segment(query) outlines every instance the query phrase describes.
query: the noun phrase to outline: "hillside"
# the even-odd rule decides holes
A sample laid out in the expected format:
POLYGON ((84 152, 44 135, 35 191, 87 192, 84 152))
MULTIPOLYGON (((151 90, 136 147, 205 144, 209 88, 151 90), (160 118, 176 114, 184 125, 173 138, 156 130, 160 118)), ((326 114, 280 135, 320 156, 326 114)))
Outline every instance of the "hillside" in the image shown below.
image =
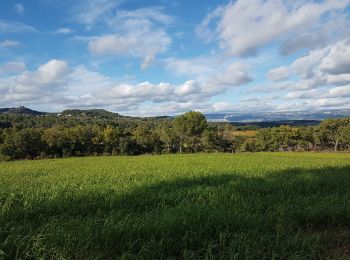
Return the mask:
POLYGON ((163 120, 165 120, 169 117, 148 117, 144 118, 138 117, 123 116, 118 113, 111 112, 101 109, 85 109, 87 110, 75 109, 65 110, 61 112, 39 112, 22 106, 15 108, 0 108, 0 128, 8 128, 12 126, 25 127, 45 127, 43 128, 51 127, 55 125, 67 126, 86 125, 98 125, 105 126, 109 125, 127 127, 134 126, 141 122, 149 122, 163 120))
POLYGON ((5 108, 0 108, 0 114, 8 114, 21 115, 25 115, 36 116, 48 114, 44 112, 40 112, 38 111, 32 110, 23 106, 19 106, 21 107, 5 108))
MULTIPOLYGON (((298 126, 317 125, 322 120, 330 118, 337 118, 350 117, 350 110, 345 109, 341 110, 332 110, 312 112, 313 111, 283 112, 267 112, 245 113, 241 112, 233 113, 208 113, 204 115, 209 122, 229 122, 236 126, 245 126, 252 125, 260 127, 272 127, 287 124, 293 126, 298 126)), ((44 115, 68 117, 75 118, 80 120, 88 118, 106 120, 124 119, 137 120, 157 120, 174 118, 174 116, 166 116, 168 115, 152 117, 137 117, 125 116, 118 113, 112 112, 102 109, 71 109, 60 112, 53 113, 36 111, 22 106, 14 108, 0 108, 0 114, 15 115, 19 115, 40 116, 44 115)))

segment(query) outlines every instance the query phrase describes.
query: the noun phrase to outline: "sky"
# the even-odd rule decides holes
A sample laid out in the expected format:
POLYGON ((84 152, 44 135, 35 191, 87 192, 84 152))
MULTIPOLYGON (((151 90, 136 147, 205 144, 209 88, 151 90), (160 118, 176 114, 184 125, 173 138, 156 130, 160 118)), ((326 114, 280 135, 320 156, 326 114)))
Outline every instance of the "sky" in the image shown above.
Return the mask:
POLYGON ((66 109, 80 109, 101 108, 127 115, 144 116, 175 115, 191 110, 207 113, 277 111, 312 111, 350 108, 350 0, 238 0, 234 1, 208 0, 74 0, 0 0, 0 107, 15 107, 23 105, 40 111, 57 112, 66 109))

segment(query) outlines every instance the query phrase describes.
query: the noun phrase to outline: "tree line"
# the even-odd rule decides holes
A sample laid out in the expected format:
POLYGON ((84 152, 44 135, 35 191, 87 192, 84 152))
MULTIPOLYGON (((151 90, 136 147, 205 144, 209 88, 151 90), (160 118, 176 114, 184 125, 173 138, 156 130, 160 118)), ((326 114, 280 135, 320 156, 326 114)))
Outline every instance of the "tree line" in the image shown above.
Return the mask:
POLYGON ((234 127, 229 124, 209 124, 202 113, 190 111, 171 120, 160 120, 140 121, 136 124, 120 126, 88 125, 63 126, 59 125, 47 127, 13 127, 5 129, 0 129, 0 159, 5 160, 47 158, 99 155, 128 155, 174 153, 214 152, 224 152, 228 153, 239 152, 284 151, 319 151, 323 150, 344 151, 350 151, 350 118, 340 119, 326 119, 319 126, 293 127, 286 125, 278 127, 258 129, 255 136, 246 136, 238 134, 234 127))

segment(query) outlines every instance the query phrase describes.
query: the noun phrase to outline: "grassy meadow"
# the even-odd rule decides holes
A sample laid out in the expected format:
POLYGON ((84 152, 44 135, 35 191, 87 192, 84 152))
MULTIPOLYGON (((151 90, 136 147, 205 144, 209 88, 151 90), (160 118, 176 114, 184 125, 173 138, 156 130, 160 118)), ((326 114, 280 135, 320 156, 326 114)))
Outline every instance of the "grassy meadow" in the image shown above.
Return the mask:
POLYGON ((200 258, 215 259, 346 259, 350 258, 350 154, 304 153, 247 153, 243 154, 206 154, 123 157, 95 157, 5 162, 0 163, 0 259, 136 259, 196 259, 200 258))

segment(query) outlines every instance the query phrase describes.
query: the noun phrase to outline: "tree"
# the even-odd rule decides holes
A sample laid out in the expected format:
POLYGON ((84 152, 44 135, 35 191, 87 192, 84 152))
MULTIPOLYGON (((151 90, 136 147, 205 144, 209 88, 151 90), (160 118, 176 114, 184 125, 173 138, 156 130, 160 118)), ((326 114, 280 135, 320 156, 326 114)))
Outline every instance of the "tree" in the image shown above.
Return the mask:
POLYGON ((114 128, 110 126, 109 126, 105 128, 102 133, 102 141, 104 153, 116 155, 121 153, 120 146, 120 140, 123 136, 124 134, 122 130, 118 128, 114 128))
POLYGON ((160 140, 165 146, 166 152, 169 153, 173 150, 176 144, 176 141, 177 137, 172 123, 168 121, 164 121, 159 124, 155 130, 160 140))
POLYGON ((341 127, 340 132, 339 134, 341 143, 343 143, 344 147, 348 149, 349 151, 350 149, 350 125, 346 126, 341 127))
POLYGON ((327 119, 322 122, 319 127, 319 137, 320 141, 323 146, 329 147, 330 143, 333 147, 334 151, 338 151, 339 145, 341 141, 341 131, 342 127, 344 127, 350 125, 350 119, 327 119))
POLYGON ((315 127, 311 126, 307 126, 309 127, 304 127, 300 129, 300 135, 301 141, 300 139, 299 145, 303 147, 304 149, 309 151, 310 149, 314 150, 316 147, 316 143, 317 139, 315 137, 315 127))
POLYGON ((177 117, 174 121, 174 126, 175 130, 179 137, 179 152, 182 153, 182 149, 184 144, 188 145, 193 152, 196 148, 196 144, 200 136, 207 127, 207 122, 205 116, 199 112, 191 111, 177 117))
POLYGON ((272 130, 269 128, 262 128, 264 129, 259 129, 257 132, 257 139, 263 151, 273 151, 276 149, 272 138, 272 130))
POLYGON ((22 159, 26 158, 29 159, 33 159, 38 156, 42 154, 45 150, 45 145, 41 139, 42 133, 41 129, 30 128, 26 128, 21 130, 11 129, 5 132, 4 137, 4 143, 2 144, 1 151, 2 154, 11 158, 12 159, 22 159))
POLYGON ((278 147, 278 150, 286 151, 291 150, 295 150, 297 146, 300 139, 300 132, 298 128, 295 128, 288 125, 282 125, 282 126, 274 128, 272 128, 272 135, 271 135, 274 145, 278 147))
POLYGON ((45 129, 43 134, 42 139, 47 145, 48 149, 47 153, 52 156, 56 157, 61 157, 63 156, 63 152, 68 149, 69 145, 69 141, 68 137, 66 133, 66 129, 62 127, 53 127, 51 128, 45 129))
POLYGON ((158 152, 161 145, 160 146, 159 138, 153 128, 152 130, 151 127, 145 124, 139 124, 133 132, 133 136, 135 141, 139 144, 142 153, 147 153, 158 152))
POLYGON ((243 149, 244 151, 243 147, 247 139, 245 136, 241 135, 237 135, 233 137, 232 142, 232 152, 239 152, 243 149))

